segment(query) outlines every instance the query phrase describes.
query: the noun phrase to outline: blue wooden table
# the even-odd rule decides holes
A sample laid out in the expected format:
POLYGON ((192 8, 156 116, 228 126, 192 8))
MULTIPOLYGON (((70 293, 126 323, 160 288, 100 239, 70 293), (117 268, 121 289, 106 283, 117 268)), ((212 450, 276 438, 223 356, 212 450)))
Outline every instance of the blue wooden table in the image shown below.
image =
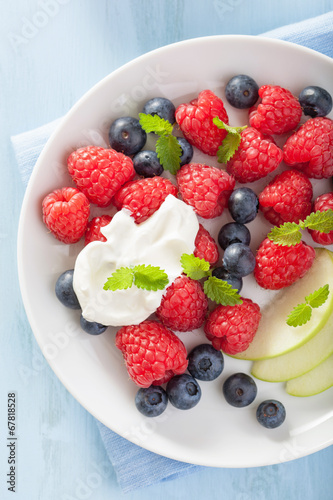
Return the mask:
MULTIPOLYGON (((257 34, 284 25, 322 14, 333 9, 333 0, 281 0, 273 2, 262 0, 94 0, 15 0, 2 3, 0 57, 0 142, 1 196, 0 243, 1 253, 0 420, 0 499, 15 498, 22 500, 118 499, 124 496, 117 483, 115 474, 108 460, 94 420, 65 389, 45 361, 35 341, 27 320, 20 296, 16 267, 16 237, 20 208, 24 191, 18 174, 9 136, 37 127, 66 113, 82 94, 103 77, 126 62, 152 49, 184 39, 217 34, 257 34), (17 395, 17 466, 16 493, 7 491, 8 450, 6 446, 7 424, 7 394, 13 390, 17 395)), ((187 477, 170 481, 126 494, 128 500, 206 498, 230 500, 293 499, 333 499, 333 449, 329 448, 300 459, 295 449, 295 460, 286 464, 250 469, 204 469, 187 477)))

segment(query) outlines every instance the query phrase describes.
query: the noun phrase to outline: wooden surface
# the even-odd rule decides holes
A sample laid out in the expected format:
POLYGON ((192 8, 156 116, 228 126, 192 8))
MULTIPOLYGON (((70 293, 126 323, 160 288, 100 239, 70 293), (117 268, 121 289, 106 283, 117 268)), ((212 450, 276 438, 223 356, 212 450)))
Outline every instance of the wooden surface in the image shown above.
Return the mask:
MULTIPOLYGON (((21 202, 24 194, 10 143, 10 136, 39 126, 66 113, 79 97, 101 78, 131 59, 157 47, 188 38, 217 34, 256 34, 333 10, 333 2, 328 0, 277 0, 269 2, 262 0, 222 0, 218 1, 182 0, 15 0, 2 3, 0 57, 0 120, 1 218, 0 222, 1 274, 0 398, 0 499, 14 498, 24 500, 118 499, 123 497, 107 457, 93 418, 73 399, 53 373, 39 350, 27 321, 20 296, 16 267, 16 235, 21 202), (17 392, 18 461, 16 494, 8 492, 6 484, 7 464, 7 392, 17 392)), ((295 460, 289 463, 260 468, 232 470, 222 469, 204 469, 195 474, 127 494, 128 500, 205 498, 230 500, 293 499, 328 500, 333 498, 333 448, 328 448, 305 458, 298 458, 298 450, 294 450, 295 460)), ((223 54, 218 54, 217 63, 223 64, 223 54)))

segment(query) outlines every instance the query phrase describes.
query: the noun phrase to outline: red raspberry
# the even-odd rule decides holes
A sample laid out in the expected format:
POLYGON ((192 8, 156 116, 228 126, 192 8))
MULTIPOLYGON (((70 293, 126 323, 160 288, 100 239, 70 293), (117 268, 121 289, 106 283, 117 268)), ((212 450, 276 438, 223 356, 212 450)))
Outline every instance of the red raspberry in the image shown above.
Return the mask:
POLYGON ((110 223, 112 219, 112 217, 108 215, 103 215, 98 217, 94 217, 88 224, 85 235, 85 245, 93 241, 101 241, 105 243, 106 239, 101 232, 100 229, 110 223))
POLYGON ((208 301, 201 284, 197 281, 193 280, 183 274, 177 278, 166 290, 162 298, 161 304, 156 312, 158 319, 167 327, 173 330, 185 332, 194 330, 202 326, 207 312, 208 305, 208 301))
POLYGON ((279 245, 266 238, 260 245, 256 255, 256 265, 254 271, 254 276, 258 284, 265 289, 276 290, 289 286, 304 276, 311 267, 315 257, 315 250, 310 246, 301 241, 301 242, 293 246, 285 246, 279 245))
POLYGON ((178 192, 177 187, 167 179, 159 176, 156 176, 151 178, 145 178, 138 180, 129 182, 122 187, 116 194, 113 200, 114 205, 119 209, 125 208, 129 210, 134 218, 136 223, 141 223, 150 217, 162 204, 166 197, 170 194, 176 197, 178 192))
POLYGON ((218 247, 215 241, 211 236, 209 232, 199 223, 199 229, 195 241, 195 245, 194 256, 199 258, 204 259, 212 265, 216 264, 219 258, 219 252, 218 247))
MULTIPOLYGON (((323 194, 316 198, 313 208, 313 212, 319 211, 323 212, 329 209, 333 209, 333 193, 332 192, 323 194)), ((319 231, 308 229, 309 233, 310 233, 313 240, 317 243, 323 245, 328 245, 333 244, 333 230, 328 233, 324 233, 319 231)))
POLYGON ((319 179, 332 177, 333 173, 333 121, 328 118, 317 117, 306 121, 292 136, 287 139, 283 149, 285 163, 303 171, 309 177, 319 179))
POLYGON ((182 374, 186 370, 188 362, 186 349, 184 345, 178 337, 164 326, 156 321, 146 320, 138 325, 124 326, 117 332, 115 342, 117 348, 121 350, 130 378, 138 385, 142 387, 148 387, 153 384, 159 385, 168 381, 175 375, 182 374))
POLYGON ((267 220, 273 224, 278 226, 286 222, 298 222, 305 219, 311 212, 311 208, 313 192, 312 185, 308 178, 300 172, 292 170, 287 170, 276 176, 264 189, 259 196, 260 209, 267 220))
POLYGON ((243 304, 232 306, 226 306, 220 305, 210 314, 206 322, 204 329, 207 338, 211 341, 214 348, 223 351, 228 354, 233 355, 246 350, 252 341, 258 328, 261 317, 260 309, 258 305, 249 299, 242 298, 243 304))
POLYGON ((105 149, 101 147, 89 146, 74 151, 68 158, 68 170, 78 188, 84 193, 91 202, 101 207, 105 207, 110 204, 113 196, 124 183, 134 178, 135 172, 131 158, 111 149, 105 149))
POLYGON ((253 182, 264 177, 269 173, 275 170, 281 162, 283 158, 283 152, 274 142, 269 136, 265 136, 251 126, 241 132, 241 141, 239 147, 231 159, 227 163, 227 169, 228 173, 233 175, 238 182, 242 183, 253 182))
POLYGON ((220 145, 227 134, 227 132, 218 128, 212 121, 214 117, 219 117, 224 123, 229 124, 228 117, 222 100, 215 95, 211 90, 204 90, 199 94, 197 99, 192 100, 189 104, 182 104, 177 107, 175 115, 176 120, 185 138, 193 145, 203 152, 211 156, 215 156, 220 145))
POLYGON ((196 163, 185 165, 178 171, 176 176, 179 190, 184 202, 193 207, 195 212, 200 216, 206 219, 214 218, 221 215, 228 202, 231 193, 235 185, 235 181, 233 177, 229 175, 224 171, 214 167, 196 163))
POLYGON ((42 203, 43 221, 56 238, 61 241, 68 244, 75 243, 79 241, 85 232, 87 226, 90 213, 90 207, 89 202, 86 196, 76 188, 69 187, 65 187, 61 189, 57 189, 46 196, 42 203))
POLYGON ((251 108, 249 118, 251 127, 258 128, 263 134, 280 135, 296 128, 300 121, 302 114, 302 109, 296 97, 294 97, 290 91, 279 86, 266 85, 259 88, 259 95, 263 101, 256 107, 251 108))

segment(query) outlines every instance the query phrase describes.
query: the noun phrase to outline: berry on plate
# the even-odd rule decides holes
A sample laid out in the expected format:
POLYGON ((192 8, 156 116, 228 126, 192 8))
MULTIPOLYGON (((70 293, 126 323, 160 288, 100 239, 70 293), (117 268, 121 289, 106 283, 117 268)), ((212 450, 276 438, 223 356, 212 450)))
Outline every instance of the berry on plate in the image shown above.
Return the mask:
POLYGON ((219 253, 217 245, 215 241, 211 236, 209 232, 199 223, 199 229, 195 241, 195 245, 194 256, 205 260, 211 264, 209 265, 215 265, 219 258, 219 253))
POLYGON ((110 215, 105 214, 105 215, 95 217, 89 221, 85 234, 85 245, 93 241, 101 241, 105 242, 107 240, 103 235, 100 230, 103 227, 107 225, 111 222, 112 218, 110 215))
POLYGON ((188 355, 188 372, 196 379, 204 381, 210 381, 214 380, 222 373, 224 366, 224 358, 222 353, 220 350, 216 350, 211 344, 200 344, 193 348, 188 355))
POLYGON ((181 148, 180 166, 182 166, 189 163, 192 159, 194 153, 192 145, 184 138, 180 137, 177 137, 177 140, 181 148))
POLYGON ((246 225, 235 222, 231 222, 223 225, 218 234, 218 241, 221 248, 225 250, 228 246, 234 243, 242 243, 245 245, 249 245, 251 240, 251 235, 249 230, 246 225))
POLYGON ((285 163, 303 171, 309 177, 319 179, 332 177, 333 173, 333 121, 328 118, 317 117, 307 120, 292 136, 288 138, 283 148, 284 158, 285 163))
POLYGON ((74 269, 70 269, 62 273, 57 280, 55 287, 55 292, 58 299, 63 305, 69 308, 74 309, 81 309, 80 304, 74 291, 73 284, 73 279, 74 269))
POLYGON ((42 205, 42 211, 43 221, 55 237, 60 241, 64 243, 70 244, 78 242, 85 233, 90 213, 90 205, 88 200, 84 193, 73 187, 65 187, 49 193, 43 200, 42 205))
POLYGON ((192 408, 198 404, 201 398, 201 390, 199 385, 195 378, 190 375, 186 374, 181 374, 183 375, 178 375, 172 378, 167 384, 166 390, 170 403, 177 408, 183 410, 187 410, 192 408))
POLYGON ((226 248, 224 253, 223 260, 223 266, 229 273, 243 277, 244 277, 252 273, 255 267, 255 257, 249 246, 242 243, 233 243, 226 248))
POLYGON ((312 184, 307 176, 300 172, 293 170, 286 170, 274 178, 263 190, 259 196, 259 203, 260 209, 267 220, 273 224, 278 226, 286 222, 293 222, 297 223, 301 220, 304 220, 311 212, 313 192, 312 184))
POLYGON ((259 207, 259 203, 258 198, 255 192, 251 189, 247 187, 242 187, 236 189, 232 192, 228 202, 228 207, 230 214, 235 221, 240 224, 246 224, 254 220, 257 215, 259 207))
POLYGON ((122 187, 116 194, 113 199, 114 204, 118 210, 125 208, 129 210, 134 218, 136 223, 140 223, 148 219, 161 205, 167 196, 170 194, 176 197, 178 192, 177 187, 167 179, 159 176, 155 176, 151 178, 146 178, 129 182, 122 187))
MULTIPOLYGON (((323 194, 316 198, 315 203, 314 201, 313 211, 316 212, 318 211, 323 212, 329 209, 333 209, 333 193, 332 192, 323 194)), ((326 233, 315 230, 308 229, 314 242, 323 245, 328 245, 333 244, 333 231, 326 233)))
POLYGON ((139 152, 134 156, 133 161, 133 165, 136 172, 139 176, 146 177, 150 177, 159 176, 163 173, 164 169, 159 160, 155 151, 148 150, 144 150, 139 152))
POLYGON ((265 85, 259 89, 259 95, 261 98, 261 103, 255 108, 251 108, 249 118, 251 127, 254 127, 264 134, 277 135, 283 134, 296 128, 300 121, 302 114, 302 109, 297 99, 290 91, 279 86, 265 85))
POLYGON ((259 87, 255 80, 249 76, 241 74, 242 75, 237 75, 231 78, 228 82, 225 89, 226 98, 231 105, 236 108, 240 109, 244 109, 251 108, 257 101, 259 96, 258 91, 259 91, 259 87))
POLYGON ((259 423, 268 429, 272 429, 280 426, 284 421, 286 417, 286 413, 284 405, 280 402, 276 400, 265 400, 259 405, 256 412, 256 416, 259 423))
POLYGON ((191 331, 202 326, 205 319, 208 307, 208 301, 200 282, 192 279, 184 275, 177 278, 166 290, 162 298, 161 303, 156 312, 158 319, 167 327, 173 330, 180 331, 191 331))
POLYGON ((221 280, 225 281, 233 288, 239 293, 241 291, 243 284, 242 277, 236 274, 233 274, 228 271, 222 266, 218 267, 216 267, 212 272, 212 276, 213 276, 221 280))
POLYGON ((168 402, 168 398, 166 393, 164 389, 160 386, 151 386, 147 388, 140 388, 137 393, 135 397, 135 404, 140 413, 147 417, 155 417, 163 413, 167 406, 168 402))
POLYGON ((95 322, 87 321, 81 314, 80 321, 80 325, 83 330, 87 333, 91 335, 99 335, 105 332, 108 327, 97 322, 95 322))
POLYGON ((173 103, 169 99, 162 97, 154 97, 145 103, 143 108, 142 113, 147 114, 153 115, 153 116, 157 114, 161 119, 167 120, 170 124, 174 124, 175 120, 175 107, 173 103))
POLYGON ((228 116, 223 104, 222 100, 209 90, 205 90, 199 93, 198 98, 193 100, 189 103, 179 105, 176 110, 176 120, 185 138, 193 145, 203 152, 211 156, 215 156, 220 145, 227 134, 227 132, 218 128, 213 122, 214 117, 220 118, 223 122, 228 124, 228 116))
POLYGON ((246 350, 252 341, 258 328, 261 316, 260 309, 258 305, 249 299, 242 298, 243 303, 232 306, 225 306, 221 305, 211 312, 205 324, 204 330, 207 338, 209 339, 215 349, 220 349, 224 352, 232 355, 246 350))
POLYGON ((257 395, 257 387, 255 382, 252 377, 244 373, 235 373, 226 379, 223 385, 223 393, 226 400, 229 404, 233 406, 238 408, 245 407, 251 404, 255 399, 257 395))
POLYGON ((126 117, 121 117, 115 120, 111 125, 109 131, 109 140, 111 148, 126 155, 133 155, 140 151, 145 145, 147 137, 146 133, 141 126, 138 119, 128 116, 126 117))
POLYGON ((179 170, 176 177, 180 193, 184 202, 193 207, 195 212, 200 216, 206 219, 214 218, 221 215, 228 202, 231 193, 234 188, 235 184, 234 178, 225 172, 215 167, 197 163, 193 163, 184 166, 179 170))
POLYGON ((101 207, 107 207, 111 202, 112 198, 122 185, 133 178, 135 174, 132 161, 129 157, 112 149, 105 149, 101 147, 89 146, 77 150, 72 153, 67 160, 69 172, 79 190, 83 192, 91 202, 101 207))
POLYGON ((321 87, 315 86, 309 86, 304 88, 299 95, 299 101, 305 115, 312 117, 323 117, 329 114, 332 109, 333 104, 331 95, 327 91, 321 87))
POLYGON ((186 348, 178 337, 159 322, 151 320, 147 320, 137 325, 125 326, 119 329, 116 335, 115 343, 117 348, 122 352, 129 376, 138 385, 142 387, 149 387, 151 384, 158 385, 165 383, 175 375, 184 373, 188 365, 186 348))

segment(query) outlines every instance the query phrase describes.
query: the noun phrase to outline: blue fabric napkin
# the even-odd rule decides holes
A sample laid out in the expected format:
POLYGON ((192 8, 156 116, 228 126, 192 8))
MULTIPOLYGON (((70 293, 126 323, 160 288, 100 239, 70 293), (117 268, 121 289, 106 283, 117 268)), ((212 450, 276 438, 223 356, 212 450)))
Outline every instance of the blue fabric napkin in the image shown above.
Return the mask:
MULTIPOLYGON (((148 451, 136 445, 121 437, 97 421, 98 427, 107 453, 117 475, 118 482, 124 493, 156 483, 188 474, 202 468, 194 465, 173 460, 148 451)), ((311 48, 333 58, 333 37, 332 33, 333 19, 333 11, 323 15, 301 22, 282 27, 266 33, 260 36, 276 38, 296 43, 311 48)), ((12 137, 12 143, 15 151, 20 174, 25 185, 27 184, 30 174, 45 143, 61 119, 59 119, 37 129, 12 137)))

